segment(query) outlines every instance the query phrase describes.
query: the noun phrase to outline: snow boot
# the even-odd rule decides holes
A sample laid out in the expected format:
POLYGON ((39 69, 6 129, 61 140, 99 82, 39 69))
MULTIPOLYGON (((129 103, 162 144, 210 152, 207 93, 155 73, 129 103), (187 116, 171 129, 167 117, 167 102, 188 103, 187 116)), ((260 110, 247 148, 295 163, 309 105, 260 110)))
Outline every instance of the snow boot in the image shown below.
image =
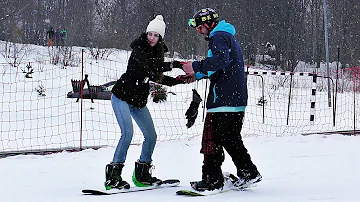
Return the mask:
POLYGON ((147 162, 140 162, 139 159, 136 163, 135 161, 135 167, 132 178, 134 184, 139 187, 144 187, 156 185, 160 185, 162 182, 163 181, 155 177, 152 177, 152 171, 153 167, 151 164, 151 162, 145 163, 147 162))
POLYGON ((221 169, 217 169, 219 170, 211 175, 205 174, 203 174, 202 179, 201 181, 190 182, 191 187, 196 190, 199 191, 211 191, 217 189, 222 189, 224 185, 224 178, 222 174, 221 169))
POLYGON ((262 179, 262 177, 260 173, 256 170, 252 172, 250 172, 242 170, 243 171, 238 172, 238 177, 240 178, 234 177, 236 176, 230 176, 231 181, 232 181, 234 186, 239 187, 240 187, 244 188, 249 187, 256 183, 260 182, 262 179), (237 180, 235 179, 237 178, 237 180))
POLYGON ((106 179, 105 183, 104 183, 106 190, 109 190, 113 188, 121 189, 124 188, 128 189, 130 188, 130 184, 127 182, 122 180, 121 173, 124 166, 124 164, 122 163, 117 163, 111 162, 111 163, 106 165, 105 171, 106 179))

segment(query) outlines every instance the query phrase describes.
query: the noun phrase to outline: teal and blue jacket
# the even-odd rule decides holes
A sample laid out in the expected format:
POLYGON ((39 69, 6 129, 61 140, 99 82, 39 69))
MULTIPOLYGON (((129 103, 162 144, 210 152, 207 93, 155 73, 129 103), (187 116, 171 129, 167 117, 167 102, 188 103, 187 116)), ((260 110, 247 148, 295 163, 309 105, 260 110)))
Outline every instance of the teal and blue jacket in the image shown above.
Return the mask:
POLYGON ((209 41, 207 58, 200 61, 194 61, 192 64, 197 80, 205 78, 209 78, 210 84, 209 94, 207 100, 207 112, 235 112, 244 111, 247 104, 248 95, 242 50, 239 43, 234 36, 236 32, 234 26, 222 19, 218 24, 209 34, 209 41))

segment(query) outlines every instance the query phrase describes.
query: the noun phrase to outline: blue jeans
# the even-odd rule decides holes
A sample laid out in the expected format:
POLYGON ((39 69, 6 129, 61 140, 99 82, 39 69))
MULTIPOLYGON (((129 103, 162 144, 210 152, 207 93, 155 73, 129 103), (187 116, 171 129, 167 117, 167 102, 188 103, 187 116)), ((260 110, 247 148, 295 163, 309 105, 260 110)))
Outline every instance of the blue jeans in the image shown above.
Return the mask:
POLYGON ((111 101, 112 107, 121 130, 121 137, 116 148, 112 162, 117 162, 124 163, 126 159, 127 152, 131 143, 134 131, 131 117, 133 118, 139 127, 142 132, 144 137, 144 141, 142 147, 141 155, 139 160, 142 162, 152 162, 152 156, 155 145, 156 144, 157 136, 151 115, 147 107, 139 108, 135 107, 120 99, 118 99, 115 95, 111 95, 111 101))

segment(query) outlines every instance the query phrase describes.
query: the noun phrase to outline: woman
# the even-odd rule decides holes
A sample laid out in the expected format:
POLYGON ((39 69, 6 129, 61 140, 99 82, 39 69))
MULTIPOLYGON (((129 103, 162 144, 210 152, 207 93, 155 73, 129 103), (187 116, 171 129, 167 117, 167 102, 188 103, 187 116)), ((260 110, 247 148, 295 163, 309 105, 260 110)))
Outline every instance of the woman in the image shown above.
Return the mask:
POLYGON ((162 39, 165 33, 165 24, 161 15, 159 15, 147 25, 146 33, 142 33, 139 38, 133 41, 130 46, 133 49, 128 62, 127 70, 116 83, 112 90, 112 94, 111 101, 114 112, 121 130, 121 137, 114 154, 112 162, 106 166, 106 180, 105 185, 106 189, 117 188, 129 188, 130 186, 127 182, 122 180, 121 174, 129 147, 133 136, 133 126, 131 118, 133 118, 143 133, 144 139, 140 159, 135 163, 135 167, 132 180, 136 186, 152 186, 150 185, 161 183, 161 180, 151 175, 152 161, 152 156, 157 137, 152 118, 146 105, 149 94, 149 80, 169 86, 172 86, 183 83, 185 81, 163 75, 163 72, 169 71, 173 68, 181 68, 180 62, 164 62, 164 53, 168 50, 162 39))

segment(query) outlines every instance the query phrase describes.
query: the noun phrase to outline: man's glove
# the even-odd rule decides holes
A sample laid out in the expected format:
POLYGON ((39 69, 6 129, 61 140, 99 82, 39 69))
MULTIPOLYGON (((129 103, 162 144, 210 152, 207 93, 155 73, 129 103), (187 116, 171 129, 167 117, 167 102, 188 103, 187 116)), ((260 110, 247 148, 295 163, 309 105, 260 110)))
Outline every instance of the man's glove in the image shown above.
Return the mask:
POLYGON ((187 128, 189 128, 193 125, 198 114, 198 111, 199 105, 202 100, 200 96, 194 88, 193 91, 193 99, 188 110, 186 111, 185 115, 188 120, 187 125, 186 123, 187 128))

